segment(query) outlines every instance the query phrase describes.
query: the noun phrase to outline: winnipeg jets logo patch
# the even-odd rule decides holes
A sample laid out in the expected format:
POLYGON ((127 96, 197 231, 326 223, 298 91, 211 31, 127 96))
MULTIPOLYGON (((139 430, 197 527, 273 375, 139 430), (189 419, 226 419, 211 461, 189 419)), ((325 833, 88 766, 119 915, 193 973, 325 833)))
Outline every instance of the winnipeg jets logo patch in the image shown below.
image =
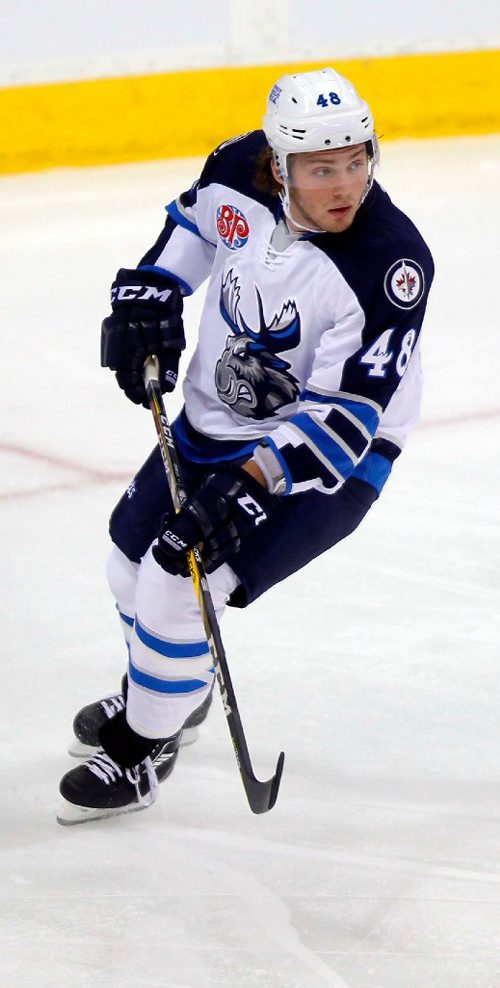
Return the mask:
POLYGON ((425 283, 423 270, 417 262, 407 259, 399 259, 388 270, 384 280, 384 289, 387 296, 394 305, 401 309, 411 309, 418 304, 422 297, 425 283))
POLYGON ((250 228, 247 220, 243 213, 235 206, 225 204, 218 207, 217 212, 217 229, 218 233, 226 247, 231 250, 237 250, 245 246, 248 240, 250 232, 250 228))

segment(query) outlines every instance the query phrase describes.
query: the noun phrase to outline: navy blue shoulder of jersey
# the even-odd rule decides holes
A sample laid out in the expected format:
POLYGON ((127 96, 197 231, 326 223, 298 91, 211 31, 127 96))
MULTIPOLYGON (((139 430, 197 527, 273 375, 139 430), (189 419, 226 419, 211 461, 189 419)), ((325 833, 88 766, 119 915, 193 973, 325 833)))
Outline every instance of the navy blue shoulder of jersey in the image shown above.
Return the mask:
POLYGON ((354 291, 365 313, 371 312, 376 324, 382 324, 387 316, 398 306, 398 298, 391 292, 388 280, 392 269, 402 262, 415 263, 421 270, 422 276, 419 295, 413 306, 411 297, 406 305, 402 297, 400 309, 412 308, 422 302, 421 308, 425 309, 427 295, 434 276, 434 264, 430 250, 415 225, 391 200, 387 194, 376 181, 366 200, 360 208, 351 227, 342 233, 316 235, 311 241, 331 259, 354 291))
MULTIPOLYGON (((189 189, 179 196, 180 203, 187 208, 195 205, 199 191, 213 184, 217 184, 239 192, 262 204, 276 217, 281 211, 281 203, 279 197, 258 189, 255 178, 259 156, 268 146, 263 130, 258 130, 232 138, 218 146, 209 156, 206 161, 200 176, 189 189)), ((154 266, 158 257, 178 225, 178 219, 167 215, 165 226, 154 244, 139 261, 138 267, 154 266)))
POLYGON ((259 189, 255 180, 258 158, 268 146, 263 130, 257 130, 225 141, 212 152, 206 162, 199 179, 190 190, 181 196, 182 205, 189 206, 195 202, 198 191, 215 183, 237 191, 261 203, 275 215, 280 207, 278 197, 259 189))

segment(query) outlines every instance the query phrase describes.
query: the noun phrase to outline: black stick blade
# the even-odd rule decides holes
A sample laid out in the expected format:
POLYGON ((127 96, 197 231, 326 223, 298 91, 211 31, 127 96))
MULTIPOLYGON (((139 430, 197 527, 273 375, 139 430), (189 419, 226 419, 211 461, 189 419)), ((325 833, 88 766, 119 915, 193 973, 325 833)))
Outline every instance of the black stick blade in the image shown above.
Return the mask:
POLYGON ((285 757, 284 752, 281 752, 278 759, 274 776, 269 780, 265 782, 259 781, 253 774, 249 775, 242 771, 242 778, 247 797, 251 810, 256 814, 262 814, 272 809, 276 802, 283 770, 285 757))

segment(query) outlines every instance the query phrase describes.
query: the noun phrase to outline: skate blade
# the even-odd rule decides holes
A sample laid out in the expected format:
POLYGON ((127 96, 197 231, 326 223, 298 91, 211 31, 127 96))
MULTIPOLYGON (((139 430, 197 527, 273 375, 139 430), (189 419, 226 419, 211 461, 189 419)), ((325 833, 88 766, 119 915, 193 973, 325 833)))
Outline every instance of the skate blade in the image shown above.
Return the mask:
POLYGON ((61 806, 56 817, 57 822, 62 826, 71 826, 99 820, 111 818, 116 816, 138 811, 145 809, 147 806, 139 804, 134 804, 127 806, 112 809, 104 808, 93 808, 78 806, 63 799, 61 806))
POLYGON ((86 759, 91 757, 97 749, 98 747, 84 744, 74 737, 67 748, 67 753, 73 757, 86 759))
MULTIPOLYGON (((87 759, 91 757, 97 750, 97 746, 93 746, 82 743, 74 737, 67 748, 67 753, 71 756, 76 758, 87 759)), ((184 728, 180 741, 180 747, 189 745, 196 742, 199 737, 199 732, 197 727, 184 728)))
POLYGON ((179 746, 181 747, 189 745, 197 741, 199 737, 199 732, 197 727, 187 727, 189 728, 184 728, 180 739, 179 746))

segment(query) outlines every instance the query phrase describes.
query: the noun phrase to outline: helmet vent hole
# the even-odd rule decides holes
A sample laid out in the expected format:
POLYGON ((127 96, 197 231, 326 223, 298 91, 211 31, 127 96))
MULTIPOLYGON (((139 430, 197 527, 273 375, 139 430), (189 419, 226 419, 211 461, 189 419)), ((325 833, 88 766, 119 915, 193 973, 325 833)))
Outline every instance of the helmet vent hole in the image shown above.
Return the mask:
POLYGON ((296 98, 292 96, 292 102, 296 104, 298 103, 297 99, 296 98))

